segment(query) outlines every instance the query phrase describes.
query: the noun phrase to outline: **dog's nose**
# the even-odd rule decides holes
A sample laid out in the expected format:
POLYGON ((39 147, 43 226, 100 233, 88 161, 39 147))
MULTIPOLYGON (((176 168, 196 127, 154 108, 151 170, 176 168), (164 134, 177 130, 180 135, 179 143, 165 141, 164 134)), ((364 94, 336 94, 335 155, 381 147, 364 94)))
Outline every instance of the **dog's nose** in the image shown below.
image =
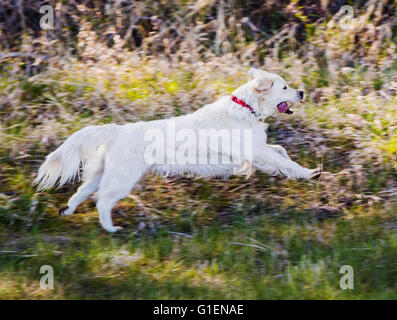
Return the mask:
POLYGON ((304 95, 304 91, 298 91, 298 95, 300 99, 303 99, 304 95))

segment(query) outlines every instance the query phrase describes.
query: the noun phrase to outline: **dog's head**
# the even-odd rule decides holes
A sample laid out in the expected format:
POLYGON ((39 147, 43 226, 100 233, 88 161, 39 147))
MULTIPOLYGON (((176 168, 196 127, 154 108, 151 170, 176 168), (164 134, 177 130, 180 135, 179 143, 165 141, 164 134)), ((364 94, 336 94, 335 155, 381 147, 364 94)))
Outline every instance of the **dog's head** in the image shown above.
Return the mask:
POLYGON ((292 114, 289 103, 297 102, 303 99, 304 92, 296 89, 289 88, 285 80, 278 75, 257 69, 251 68, 248 73, 251 80, 246 84, 236 90, 233 94, 242 99, 247 99, 246 103, 250 104, 253 107, 265 117, 269 116, 277 110, 282 113, 292 114))

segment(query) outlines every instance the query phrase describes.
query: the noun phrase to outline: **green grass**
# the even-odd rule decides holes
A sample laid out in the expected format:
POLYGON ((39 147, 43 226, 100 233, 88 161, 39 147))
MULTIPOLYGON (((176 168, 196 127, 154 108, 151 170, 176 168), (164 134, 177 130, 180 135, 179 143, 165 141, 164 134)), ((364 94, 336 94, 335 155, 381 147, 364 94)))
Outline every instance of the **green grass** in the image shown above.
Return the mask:
MULTIPOLYGON (((7 95, 17 89, 19 94, 10 108, 2 109, 0 159, 0 299, 237 299, 397 299, 397 208, 395 200, 396 162, 395 130, 392 125, 396 120, 395 99, 387 102, 372 97, 364 103, 351 87, 349 97, 324 94, 324 99, 317 105, 309 98, 305 106, 295 106, 295 116, 270 119, 269 142, 284 145, 294 160, 310 168, 322 163, 327 172, 318 182, 296 181, 274 178, 258 173, 246 180, 242 177, 233 177, 227 180, 188 178, 160 179, 149 175, 134 193, 143 201, 146 213, 145 217, 134 200, 128 198, 119 202, 112 213, 116 224, 125 227, 121 233, 110 235, 100 228, 94 202, 89 200, 82 204, 72 217, 59 217, 57 213, 77 187, 70 184, 59 190, 37 193, 31 184, 40 163, 48 153, 73 132, 89 124, 124 122, 167 117, 192 111, 221 95, 229 93, 245 79, 245 70, 233 70, 233 75, 221 70, 212 74, 200 69, 178 68, 143 64, 144 71, 127 66, 121 66, 101 77, 95 77, 95 71, 80 65, 64 73, 52 73, 33 79, 16 80, 2 94, 7 95), (354 267, 354 290, 344 290, 339 288, 340 268, 343 264, 354 267), (53 290, 39 289, 41 265, 51 265, 54 269, 55 281, 53 290)), ((307 88, 315 85, 307 78, 307 88)))
POLYGON ((397 243, 394 231, 379 225, 395 220, 391 211, 379 215, 379 208, 363 214, 358 208, 348 213, 355 218, 347 219, 332 219, 321 222, 294 210, 287 211, 280 209, 266 214, 249 217, 243 213, 234 213, 231 223, 224 227, 215 222, 204 225, 192 223, 191 238, 170 235, 165 231, 186 231, 173 224, 159 228, 154 233, 147 231, 134 235, 131 229, 116 235, 108 235, 98 228, 94 213, 86 213, 89 217, 85 222, 81 217, 60 223, 53 214, 46 215, 43 223, 22 234, 15 233, 7 227, 2 230, 2 236, 6 237, 2 250, 13 250, 13 253, 2 253, 0 257, 0 276, 7 284, 0 297, 4 299, 14 298, 125 299, 217 299, 221 298, 238 299, 325 299, 396 298, 397 243), (52 265, 55 273, 55 289, 47 291, 39 289, 39 270, 41 265, 52 265), (347 264, 354 268, 354 290, 343 290, 339 289, 340 267, 347 264), (259 244, 260 249, 232 243, 259 244))
MULTIPOLYGON (((0 295, 1 299, 22 298, 103 299, 108 298, 129 299, 326 299, 397 298, 395 280, 397 273, 396 205, 391 203, 370 203, 370 199, 355 199, 351 205, 330 196, 322 199, 329 191, 327 184, 269 179, 266 175, 256 174, 247 181, 241 178, 233 178, 228 181, 213 181, 186 179, 171 179, 161 180, 150 176, 138 193, 146 206, 147 217, 141 217, 135 202, 127 199, 117 205, 113 214, 116 224, 123 225, 125 229, 121 234, 109 235, 100 228, 92 200, 85 202, 72 217, 57 217, 57 211, 73 192, 73 186, 39 195, 30 186, 34 168, 4 160, 2 172, 8 166, 5 189, 12 193, 4 196, 3 205, 11 199, 16 199, 7 207, 0 208, 0 237, 2 244, 0 256, 0 278, 3 285, 0 295), (52 265, 55 275, 55 290, 39 289, 40 276, 39 271, 41 265, 52 265), (354 269, 354 290, 340 290, 339 285, 341 265, 351 265, 354 269), (322 201, 331 204, 335 201, 343 208, 340 216, 320 216, 313 205, 322 201), (156 229, 137 230, 137 226, 143 221, 148 225, 150 217, 156 229), (242 184, 245 188, 233 191, 242 184), (169 234, 176 231, 185 235, 169 234)), ((372 193, 382 189, 383 175, 372 176, 359 193, 372 193)), ((309 163, 310 154, 300 160, 309 163)), ((336 164, 335 171, 342 169, 336 164)))

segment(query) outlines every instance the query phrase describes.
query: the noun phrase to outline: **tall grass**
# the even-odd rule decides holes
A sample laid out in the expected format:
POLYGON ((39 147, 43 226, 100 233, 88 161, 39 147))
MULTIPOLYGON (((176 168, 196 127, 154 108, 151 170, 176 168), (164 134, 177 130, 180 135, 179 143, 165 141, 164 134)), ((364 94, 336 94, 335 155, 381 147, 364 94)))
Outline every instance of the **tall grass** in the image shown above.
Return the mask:
POLYGON ((0 99, 0 298, 70 298, 171 299, 175 298, 286 299, 363 299, 396 298, 396 196, 397 192, 396 97, 395 31, 392 26, 396 6, 390 1, 369 1, 356 9, 356 17, 348 31, 338 25, 338 9, 331 4, 314 8, 317 16, 310 15, 309 9, 295 1, 283 1, 259 6, 256 1, 172 1, 159 5, 157 1, 136 2, 134 7, 114 7, 106 20, 102 3, 78 8, 66 3, 60 12, 65 29, 33 34, 27 25, 24 33, 16 27, 2 32, 0 99), (227 95, 247 80, 247 71, 251 63, 284 76, 291 86, 305 90, 307 100, 294 106, 294 116, 279 115, 269 120, 269 142, 284 145, 294 160, 310 168, 322 163, 325 172, 318 182, 290 181, 256 173, 248 180, 236 176, 226 180, 206 180, 199 178, 159 178, 149 175, 133 193, 139 196, 145 211, 131 198, 123 199, 112 212, 116 223, 125 227, 124 233, 109 236, 100 229, 94 201, 85 201, 72 217, 58 217, 57 213, 76 188, 70 184, 59 190, 37 193, 31 184, 42 160, 73 132, 89 124, 159 119, 191 112, 223 95, 227 95), (55 290, 40 289, 40 265, 52 265, 55 273, 55 290), (342 290, 339 286, 341 265, 351 265, 354 269, 354 290, 342 290), (21 32, 14 42, 9 39, 13 32, 21 32), (30 54, 13 56, 10 51, 30 54), (151 17, 134 23, 136 17, 151 17))

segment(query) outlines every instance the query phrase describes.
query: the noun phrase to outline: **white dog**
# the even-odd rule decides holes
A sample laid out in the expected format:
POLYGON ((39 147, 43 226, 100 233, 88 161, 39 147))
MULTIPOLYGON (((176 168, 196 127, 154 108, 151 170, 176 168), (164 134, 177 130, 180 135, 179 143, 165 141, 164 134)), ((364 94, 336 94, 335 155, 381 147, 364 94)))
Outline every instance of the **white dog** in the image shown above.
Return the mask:
POLYGON ((91 194, 97 191, 97 206, 101 224, 108 232, 115 232, 122 228, 112 225, 111 210, 118 201, 128 195, 136 183, 150 170, 159 173, 183 174, 191 173, 206 177, 223 176, 246 172, 253 167, 271 175, 281 174, 294 179, 300 178, 309 179, 319 175, 320 169, 307 169, 292 161, 283 146, 267 144, 266 125, 263 120, 277 111, 290 114, 288 102, 295 102, 303 99, 303 92, 289 88, 285 81, 278 75, 251 68, 249 72, 251 80, 234 91, 231 97, 225 97, 190 114, 169 119, 118 125, 112 124, 86 127, 76 132, 70 137, 56 150, 49 155, 39 170, 35 183, 39 183, 39 190, 53 187, 59 181, 59 187, 79 176, 81 165, 83 174, 83 183, 69 200, 67 206, 60 210, 59 215, 71 215, 79 205, 91 194), (242 140, 250 154, 241 155, 240 151, 241 143, 239 139, 232 140, 230 144, 222 142, 222 148, 216 144, 209 147, 201 141, 197 146, 194 134, 200 135, 204 129, 212 130, 235 131, 250 133, 242 140), (184 137, 188 137, 187 142, 175 136, 175 132, 185 132, 184 137), (216 160, 221 156, 233 160, 220 163, 212 160, 216 160), (182 155, 183 161, 175 159, 175 153, 182 155), (167 156, 159 149, 159 145, 166 148, 167 156), (198 160, 196 151, 205 155, 198 160), (186 149, 190 154, 186 160, 186 149), (152 141, 157 137, 157 144, 152 141))

